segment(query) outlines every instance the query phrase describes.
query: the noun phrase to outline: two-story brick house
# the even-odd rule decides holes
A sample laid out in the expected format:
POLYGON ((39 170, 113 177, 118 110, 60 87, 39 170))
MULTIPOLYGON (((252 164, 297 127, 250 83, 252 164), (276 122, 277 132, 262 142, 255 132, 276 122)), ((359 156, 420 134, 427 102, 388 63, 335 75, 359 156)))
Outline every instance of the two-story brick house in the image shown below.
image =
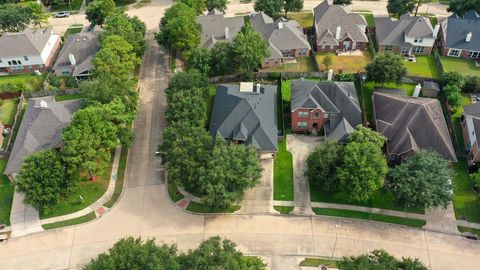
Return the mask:
POLYGON ((461 117, 461 123, 463 136, 465 144, 465 150, 467 154, 467 159, 469 166, 475 165, 480 162, 480 149, 479 145, 480 133, 480 103, 476 103, 471 105, 465 106, 463 108, 463 114, 461 117))
POLYGON ((472 59, 480 60, 480 15, 474 11, 469 11, 461 17, 457 16, 456 14, 452 15, 445 20, 441 22, 441 33, 440 37, 441 41, 443 55, 453 57, 471 58, 472 59))
POLYGON ((362 124, 362 117, 361 110, 356 93, 354 83, 350 82, 318 82, 303 80, 293 80, 291 84, 291 127, 294 132, 316 132, 325 134, 328 137, 338 140, 343 140, 357 125, 362 124))

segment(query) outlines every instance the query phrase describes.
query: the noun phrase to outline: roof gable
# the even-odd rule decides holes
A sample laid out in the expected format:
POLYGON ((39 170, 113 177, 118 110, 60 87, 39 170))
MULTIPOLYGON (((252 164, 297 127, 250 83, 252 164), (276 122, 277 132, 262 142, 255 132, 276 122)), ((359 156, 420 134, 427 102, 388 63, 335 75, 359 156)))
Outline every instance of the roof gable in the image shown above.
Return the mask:
POLYGON ((447 48, 463 49, 467 50, 480 51, 480 16, 473 11, 466 13, 463 18, 462 18, 454 14, 449 17, 444 21, 442 23, 443 32, 447 48), (468 33, 472 33, 470 42, 467 42, 466 39, 468 33))
POLYGON ((22 32, 14 33, 4 33, 0 38, 0 57, 18 57, 25 56, 40 55, 43 50, 47 44, 50 38, 54 34, 52 29, 40 29, 36 30, 32 29, 26 29, 22 32))
POLYGON ((54 65, 54 70, 60 69, 63 67, 73 67, 74 69, 73 75, 76 76, 80 74, 86 70, 90 70, 93 66, 91 62, 92 58, 100 49, 99 44, 99 32, 84 32, 69 36, 68 40, 64 44, 54 65), (76 63, 74 67, 71 64, 69 57, 70 53, 74 56, 76 63))
POLYGON ((207 15, 197 17, 197 21, 201 26, 202 29, 200 46, 206 48, 211 48, 216 42, 220 41, 231 42, 241 29, 244 25, 244 18, 240 16, 232 17, 227 17, 223 14, 219 14, 214 12, 207 15), (226 28, 228 28, 228 37, 226 37, 226 28))

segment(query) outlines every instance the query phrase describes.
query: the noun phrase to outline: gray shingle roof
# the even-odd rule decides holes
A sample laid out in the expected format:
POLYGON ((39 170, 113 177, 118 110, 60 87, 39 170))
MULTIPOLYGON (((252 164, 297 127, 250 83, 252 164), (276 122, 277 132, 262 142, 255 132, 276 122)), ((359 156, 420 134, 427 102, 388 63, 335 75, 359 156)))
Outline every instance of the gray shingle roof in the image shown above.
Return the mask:
POLYGON ((436 151, 446 159, 452 161, 456 161, 456 156, 439 101, 435 99, 406 97, 375 92, 373 95, 373 101, 377 131, 387 137, 387 148, 388 154, 402 155, 414 151, 421 149, 426 149, 436 151))
POLYGON ((244 18, 240 16, 232 17, 226 17, 222 14, 215 13, 213 12, 208 15, 202 16, 197 16, 197 22, 201 25, 202 29, 200 46, 206 48, 211 48, 216 42, 221 41, 231 42, 244 25, 244 18), (227 26, 229 30, 229 37, 227 40, 225 37, 225 30, 227 26))
POLYGON ((17 57, 26 56, 39 55, 47 44, 49 39, 53 33, 53 29, 42 29, 36 30, 30 29, 26 29, 22 32, 14 33, 4 33, 0 38, 0 57, 17 57))
POLYGON ((293 80, 291 83, 291 110, 294 111, 299 108, 312 109, 319 109, 329 114, 329 126, 325 126, 327 135, 331 132, 337 137, 342 137, 346 134, 340 135, 339 130, 351 131, 350 127, 354 127, 362 123, 362 119, 361 110, 356 93, 354 83, 350 82, 319 82, 303 80, 293 80), (338 127, 341 123, 344 127, 338 127))
POLYGON ((454 14, 449 17, 441 23, 443 31, 443 33, 447 48, 463 49, 467 50, 480 51, 480 16, 473 11, 470 11, 464 15, 463 19, 454 14), (471 42, 466 42, 466 35, 471 32, 472 33, 471 42))
POLYGON ((47 96, 49 97, 35 98, 30 99, 21 123, 5 170, 6 175, 18 172, 23 162, 28 155, 46 149, 54 147, 61 142, 60 137, 62 130, 71 122, 73 113, 79 109, 82 101, 78 100, 58 102, 55 101, 53 96, 47 96), (44 101, 48 108, 40 108, 44 101))
POLYGON ((64 44, 60 52, 56 62, 53 68, 57 75, 62 75, 62 69, 74 69, 72 76, 78 76, 83 72, 91 69, 93 66, 91 62, 92 58, 98 51, 100 49, 99 44, 99 32, 84 32, 69 36, 68 40, 64 44), (75 58, 76 62, 76 66, 72 68, 69 58, 69 54, 73 54, 75 58))
POLYGON ((362 15, 354 13, 349 13, 344 6, 338 5, 333 5, 328 2, 328 0, 325 0, 313 9, 314 13, 314 19, 315 29, 319 44, 326 45, 339 45, 335 37, 338 25, 341 27, 340 40, 350 37, 355 42, 369 42, 365 32, 367 23, 362 15))
POLYGON ((280 18, 275 21, 270 17, 261 12, 251 16, 251 22, 254 29, 262 35, 266 39, 269 44, 270 57, 271 58, 282 58, 281 51, 289 51, 295 49, 312 49, 303 31, 303 29, 297 22, 292 20, 288 21, 286 19, 280 18), (280 30, 279 24, 284 25, 280 30), (277 55, 279 51, 281 55, 277 55), (271 54, 273 50, 274 54, 271 54))
POLYGON ((438 83, 431 81, 425 81, 423 82, 422 91, 425 90, 433 90, 439 92, 440 92, 440 87, 438 83))
POLYGON ((261 151, 277 151, 277 135, 278 131, 277 127, 276 110, 276 85, 261 85, 261 90, 259 93, 251 92, 240 92, 240 88, 238 84, 227 84, 223 85, 218 85, 213 107, 209 130, 212 136, 219 135, 227 139, 243 140, 245 144, 250 145, 261 151))
POLYGON ((376 32, 377 40, 380 45, 400 46, 413 45, 405 42, 405 36, 411 38, 419 37, 428 38, 433 38, 433 28, 429 19, 421 16, 412 16, 408 13, 401 16, 399 20, 393 20, 388 17, 375 17, 376 32))
POLYGON ((463 113, 470 116, 480 118, 480 103, 473 103, 475 104, 468 105, 463 107, 463 113))

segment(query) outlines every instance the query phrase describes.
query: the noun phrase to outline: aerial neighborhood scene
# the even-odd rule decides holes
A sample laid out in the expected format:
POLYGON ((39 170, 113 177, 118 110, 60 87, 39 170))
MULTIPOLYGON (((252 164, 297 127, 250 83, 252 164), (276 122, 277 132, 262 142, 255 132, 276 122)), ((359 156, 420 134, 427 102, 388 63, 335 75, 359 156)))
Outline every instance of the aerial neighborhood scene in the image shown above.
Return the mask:
POLYGON ((0 0, 0 269, 151 269, 188 270, 203 269, 248 270, 428 270, 480 270, 480 0, 17 0, 0 0))

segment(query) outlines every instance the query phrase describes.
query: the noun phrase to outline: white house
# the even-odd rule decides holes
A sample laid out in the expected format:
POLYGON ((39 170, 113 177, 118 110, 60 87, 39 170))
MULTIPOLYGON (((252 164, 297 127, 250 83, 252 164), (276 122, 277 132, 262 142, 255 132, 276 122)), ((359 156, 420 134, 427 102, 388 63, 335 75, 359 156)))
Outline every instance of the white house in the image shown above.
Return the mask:
POLYGON ((54 58, 60 46, 61 40, 60 36, 56 34, 50 29, 40 29, 36 30, 32 29, 27 29, 22 32, 14 33, 4 33, 0 38, 0 73, 16 74, 23 73, 30 73, 36 70, 43 71, 47 70, 53 63, 54 58))

